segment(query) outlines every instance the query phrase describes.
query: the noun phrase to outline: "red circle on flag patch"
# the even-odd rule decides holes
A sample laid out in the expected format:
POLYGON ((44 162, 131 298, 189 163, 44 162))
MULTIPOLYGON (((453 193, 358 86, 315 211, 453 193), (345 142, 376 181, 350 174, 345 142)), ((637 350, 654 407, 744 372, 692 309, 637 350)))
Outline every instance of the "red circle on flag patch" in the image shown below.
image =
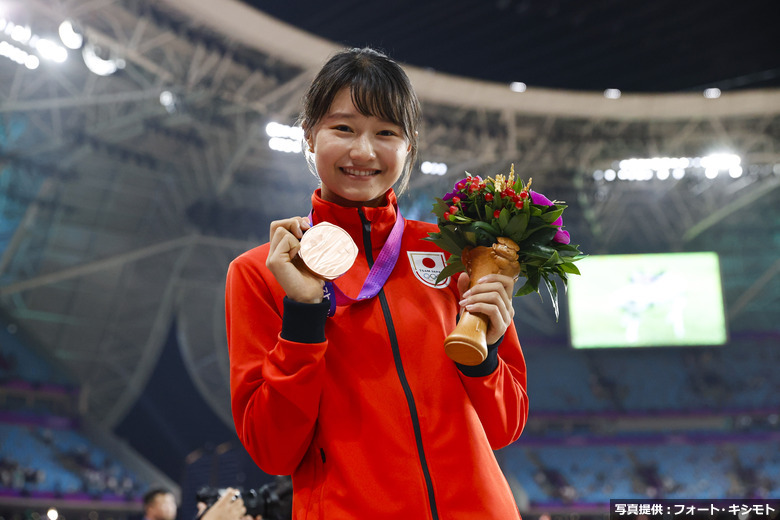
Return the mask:
POLYGON ((426 257, 422 259, 422 264, 427 268, 433 268, 437 265, 434 259, 427 257, 426 257))

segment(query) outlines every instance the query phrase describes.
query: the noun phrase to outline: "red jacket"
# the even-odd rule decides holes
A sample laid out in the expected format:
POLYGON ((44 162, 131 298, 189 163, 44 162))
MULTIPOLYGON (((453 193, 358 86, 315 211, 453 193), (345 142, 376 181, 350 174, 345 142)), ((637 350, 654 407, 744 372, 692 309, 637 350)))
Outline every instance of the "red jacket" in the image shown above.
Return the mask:
MULTIPOLYGON (((326 318, 328 304, 301 304, 287 299, 265 264, 269 248, 268 243, 242 254, 230 264, 226 287, 226 318, 231 370, 232 410, 238 436, 257 464, 269 474, 293 474, 294 519, 405 519, 511 519, 520 517, 509 487, 492 452, 517 440, 525 424, 528 410, 525 362, 513 324, 482 366, 459 367, 444 354, 443 339, 455 326, 459 300, 455 279, 434 288, 432 281, 444 258, 435 244, 422 240, 436 225, 406 220, 398 263, 378 296, 337 310, 334 317, 326 318)), ((335 282, 347 295, 356 296, 396 219, 395 195, 390 190, 387 207, 346 208, 322 200, 317 191, 312 198, 314 223, 326 220, 347 229, 361 250, 353 268, 335 282)))

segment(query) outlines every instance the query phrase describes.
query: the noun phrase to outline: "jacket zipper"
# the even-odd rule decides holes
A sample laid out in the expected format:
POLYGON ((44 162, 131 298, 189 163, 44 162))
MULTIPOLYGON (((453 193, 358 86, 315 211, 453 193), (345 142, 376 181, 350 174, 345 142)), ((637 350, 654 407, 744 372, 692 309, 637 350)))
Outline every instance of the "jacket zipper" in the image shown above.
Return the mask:
MULTIPOLYGON (((392 349, 395 367, 407 401, 412 421, 418 455, 425 479, 430 508, 433 520, 439 520, 431 476, 423 446, 419 418, 414 398, 404 370, 392 317, 383 287, 378 294, 379 299, 385 320, 392 349)), ((366 219, 362 209, 358 209, 362 224, 364 247, 369 269, 374 265, 371 237, 371 222, 366 219)))

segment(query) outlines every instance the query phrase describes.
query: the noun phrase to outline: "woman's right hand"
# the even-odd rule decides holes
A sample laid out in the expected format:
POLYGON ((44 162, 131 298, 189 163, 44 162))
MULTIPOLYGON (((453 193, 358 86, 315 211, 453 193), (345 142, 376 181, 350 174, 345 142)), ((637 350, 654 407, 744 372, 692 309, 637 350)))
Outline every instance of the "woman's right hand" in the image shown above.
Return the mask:
POLYGON ((324 281, 316 277, 304 269, 300 269, 292 262, 300 248, 300 241, 304 232, 311 227, 307 217, 293 217, 272 222, 270 228, 270 247, 266 265, 272 273, 289 299, 303 303, 318 303, 322 301, 324 281))

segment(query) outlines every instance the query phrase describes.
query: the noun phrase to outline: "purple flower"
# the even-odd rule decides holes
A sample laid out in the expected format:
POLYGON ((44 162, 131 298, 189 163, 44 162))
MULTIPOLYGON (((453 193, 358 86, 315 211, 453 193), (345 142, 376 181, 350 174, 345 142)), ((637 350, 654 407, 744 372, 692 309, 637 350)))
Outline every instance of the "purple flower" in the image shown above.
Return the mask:
POLYGON ((451 199, 460 193, 462 189, 458 185, 464 183, 466 185, 471 180, 467 177, 456 182, 452 191, 444 195, 442 198, 443 201, 447 201, 451 199))
POLYGON ((454 189, 454 190, 444 195, 442 198, 443 201, 447 201, 451 199, 459 193, 459 191, 458 189, 454 189))
MULTIPOLYGON (((562 244, 570 244, 570 233, 559 228, 563 226, 562 216, 552 223, 555 226, 560 226, 552 240, 562 244)), ((541 194, 530 190, 530 192, 532 203, 547 206, 551 206, 554 204, 548 198, 541 194)))

